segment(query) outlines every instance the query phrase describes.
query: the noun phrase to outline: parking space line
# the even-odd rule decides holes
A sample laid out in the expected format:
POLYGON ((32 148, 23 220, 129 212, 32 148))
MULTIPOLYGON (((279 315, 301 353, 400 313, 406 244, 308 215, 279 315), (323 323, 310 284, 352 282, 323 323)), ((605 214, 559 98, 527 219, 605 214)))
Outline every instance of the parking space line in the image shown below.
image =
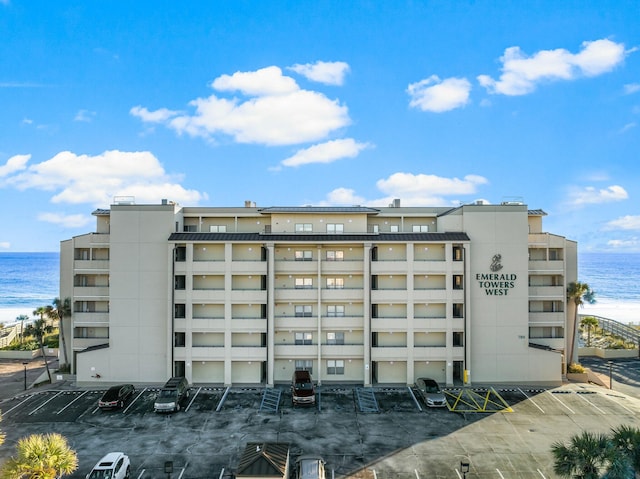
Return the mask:
POLYGON ((75 399, 70 402, 65 406, 63 408, 56 412, 56 415, 58 415, 63 412, 63 411, 74 403, 87 393, 89 391, 85 391, 80 395, 75 398, 75 399))
POLYGON ((545 413, 545 411, 531 398, 520 388, 517 389, 526 397, 528 401, 538 408, 544 415, 545 413))
POLYGON ((137 479, 141 479, 143 476, 145 472, 145 469, 142 469, 142 470, 137 478, 137 479))
POLYGON ((540 469, 536 469, 539 474, 541 475, 542 479, 546 479, 546 478, 542 472, 541 473, 540 469))
POLYGON ((454 470, 456 473, 459 479, 463 479, 463 478, 458 469, 456 467, 454 470))
POLYGON ((132 402, 123 410, 123 413, 124 415, 135 402, 138 399, 142 396, 147 389, 148 388, 144 388, 132 402))
POLYGON ((608 399, 612 401, 616 404, 620 406, 630 413, 632 414, 636 414, 636 412, 628 408, 611 397, 611 395, 607 393, 603 395, 608 399))
POLYGON ((51 401, 63 393, 63 391, 59 391, 59 392, 49 399, 32 411, 28 414, 29 416, 35 413, 36 412, 51 401))
POLYGON ((372 469, 373 475, 374 475, 374 479, 377 479, 377 474, 375 470, 376 469, 372 469))
POLYGON ((185 409, 185 412, 188 411, 191 406, 202 389, 202 387, 199 387, 195 394, 193 396, 191 400, 185 409))
POLYGON ((505 479, 503 475, 500 470, 496 468, 496 470, 498 473, 501 479, 505 479))
POLYGON ((568 410, 573 414, 575 414, 575 413, 570 407, 565 404, 557 397, 551 392, 549 391, 546 392, 557 401, 568 410))
POLYGON ((31 399, 36 395, 33 394, 28 396, 27 397, 27 398, 22 401, 12 408, 7 411, 3 411, 2 414, 3 417, 6 417, 6 415, 15 409, 19 407, 23 404, 31 399))
POLYGON ((183 476, 185 471, 185 467, 184 466, 181 470, 180 475, 179 473, 178 479, 182 479, 182 475, 183 476))
POLYGON ((606 414, 606 412, 598 407, 590 401, 582 394, 578 394, 576 395, 585 401, 596 409, 602 414, 606 414))
POLYGON ((418 473, 417 469, 414 469, 415 475, 416 475, 416 479, 420 479, 420 477, 418 473))

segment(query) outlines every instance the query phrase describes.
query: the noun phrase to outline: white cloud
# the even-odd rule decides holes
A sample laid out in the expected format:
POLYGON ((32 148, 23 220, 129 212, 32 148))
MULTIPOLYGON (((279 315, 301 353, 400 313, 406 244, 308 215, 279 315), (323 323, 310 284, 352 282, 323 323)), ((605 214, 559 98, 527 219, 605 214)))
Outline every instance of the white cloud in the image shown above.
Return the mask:
POLYGON ((364 143, 359 143, 350 138, 329 141, 321 144, 314 145, 308 148, 297 151, 294 155, 282 161, 281 165, 289 167, 296 167, 307 164, 316 163, 330 163, 345 158, 354 158, 364 149, 371 145, 364 143))
POLYGON ((486 178, 475 175, 467 175, 463 179, 455 178, 446 178, 433 175, 402 173, 394 173, 386 179, 377 180, 376 186, 385 196, 374 199, 366 199, 357 195, 354 190, 346 188, 338 188, 330 192, 320 204, 341 205, 352 205, 356 204, 363 205, 385 207, 392 203, 395 198, 401 199, 401 204, 405 206, 429 206, 458 205, 462 203, 457 199, 447 199, 446 197, 475 194, 479 186, 489 182, 486 178))
POLYGON ((301 64, 296 64, 288 68, 310 80, 330 85, 343 85, 345 75, 349 72, 350 68, 348 64, 344 62, 328 62, 318 61, 312 64, 308 63, 303 65, 301 64))
POLYGON ((11 247, 11 243, 7 241, 3 241, 1 242, 0 243, 0 249, 10 249, 11 247))
POLYGON ((640 216, 636 215, 627 215, 616 219, 609 222, 605 225, 606 229, 615 230, 640 230, 640 216))
POLYGON ((164 122, 178 114, 179 112, 174 111, 163 108, 157 110, 151 113, 147 108, 139 106, 132 107, 130 111, 131 115, 138 117, 144 122, 159 123, 164 122))
POLYGON ((79 110, 74 118, 74 121, 85 122, 91 122, 95 116, 96 114, 97 113, 90 111, 86 110, 82 109, 84 110, 79 110))
POLYGON ((40 213, 37 218, 38 220, 70 228, 77 228, 85 226, 92 222, 92 218, 89 216, 80 214, 68 215, 53 213, 40 213))
POLYGON ((523 95, 533 92, 541 81, 571 80, 581 76, 596 76, 610 71, 623 62, 627 53, 624 49, 624 44, 605 39, 595 41, 582 43, 582 49, 578 54, 573 54, 564 49, 548 50, 541 50, 528 58, 517 46, 507 48, 500 60, 503 64, 502 73, 499 80, 495 80, 487 75, 481 75, 477 77, 479 83, 491 93, 510 95, 523 95))
POLYGON ((51 199, 52 203, 68 203, 72 204, 87 203, 97 206, 109 205, 114 196, 134 196, 138 203, 150 202, 155 203, 164 198, 169 198, 179 203, 192 204, 207 198, 206 194, 193 190, 187 190, 177 183, 177 179, 168 175, 156 157, 149 152, 124 152, 113 150, 96 156, 78 155, 68 151, 59 153, 49 160, 30 166, 27 170, 8 178, 6 183, 22 190, 33 188, 54 193, 51 199))
POLYGON ((640 247, 640 238, 630 238, 632 239, 624 240, 612 239, 607 242, 607 245, 615 249, 635 249, 636 247, 640 247))
POLYGON ((580 206, 590 204, 598 204, 624 200, 628 199, 628 194, 624 188, 618 185, 613 185, 603 189, 597 189, 594 187, 585 187, 581 189, 576 188, 571 191, 569 195, 569 204, 576 206, 580 206))
POLYGON ((634 122, 630 122, 630 123, 625 124, 619 131, 620 134, 625 133, 630 130, 636 127, 638 123, 634 122))
POLYGON ((431 77, 409 85, 406 92, 411 96, 410 106, 421 109, 422 111, 443 112, 464 106, 468 103, 471 86, 470 82, 464 78, 450 78, 442 80, 436 75, 432 75, 431 77))
POLYGON ((199 98, 190 102, 195 109, 194 114, 176 114, 172 110, 162 109, 152 112, 141 106, 133 107, 130 114, 140 117, 144 121, 163 123, 180 134, 201 137, 211 140, 217 135, 229 135, 238 143, 254 143, 268 145, 292 145, 325 139, 329 134, 350 124, 347 107, 340 105, 337 100, 331 100, 319 92, 300 89, 293 78, 282 75, 281 68, 273 66, 252 72, 238 72, 232 75, 222 75, 213 81, 212 87, 219 91, 238 91, 250 97, 244 100, 220 98, 214 94, 206 98, 199 98))
POLYGON ((633 84, 628 84, 624 85, 624 93, 627 94, 632 94, 637 92, 640 91, 640 83, 631 83, 633 84))
POLYGON ((0 166, 0 178, 6 177, 9 175, 25 169, 27 163, 31 157, 31 155, 16 155, 10 158, 9 158, 6 164, 0 166))

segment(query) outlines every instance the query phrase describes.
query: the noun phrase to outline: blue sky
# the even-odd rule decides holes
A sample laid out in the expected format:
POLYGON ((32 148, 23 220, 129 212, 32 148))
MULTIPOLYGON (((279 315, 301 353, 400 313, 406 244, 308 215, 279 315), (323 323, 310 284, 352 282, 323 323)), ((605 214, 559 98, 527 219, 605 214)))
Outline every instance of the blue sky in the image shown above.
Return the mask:
POLYGON ((134 196, 137 203, 158 203, 163 197, 187 206, 242 206, 247 199, 261 206, 304 205, 387 205, 396 197, 406 206, 452 206, 482 200, 493 203, 516 199, 546 211, 545 230, 577 240, 581 251, 640 252, 640 28, 640 5, 635 1, 305 1, 109 2, 0 0, 0 201, 0 251, 58 251, 60 240, 94 230, 93 209, 108 207, 115 196, 134 196))

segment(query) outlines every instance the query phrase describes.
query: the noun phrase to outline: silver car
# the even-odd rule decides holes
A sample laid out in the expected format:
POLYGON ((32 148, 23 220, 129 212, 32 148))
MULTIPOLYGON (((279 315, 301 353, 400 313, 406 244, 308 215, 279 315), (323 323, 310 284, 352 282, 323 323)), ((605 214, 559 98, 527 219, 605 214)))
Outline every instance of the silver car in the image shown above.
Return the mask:
POLYGON ((86 479, 129 479, 130 475, 130 462, 128 456, 121 452, 111 452, 103 457, 94 467, 91 472, 87 474, 86 479))
POLYGON ((446 398, 436 381, 430 378, 420 378, 416 380, 415 386, 424 400, 425 404, 429 407, 443 407, 447 406, 446 398))

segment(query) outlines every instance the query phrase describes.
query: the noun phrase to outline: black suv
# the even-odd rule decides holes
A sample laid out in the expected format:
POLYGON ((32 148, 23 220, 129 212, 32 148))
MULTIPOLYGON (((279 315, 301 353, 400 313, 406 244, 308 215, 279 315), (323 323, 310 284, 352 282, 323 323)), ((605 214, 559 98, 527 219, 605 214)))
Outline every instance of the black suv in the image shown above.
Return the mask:
POLYGON ((180 402, 189 396, 189 387, 188 382, 185 377, 172 377, 163 387, 158 394, 154 403, 154 412, 168 412, 179 411, 181 408, 180 402))

